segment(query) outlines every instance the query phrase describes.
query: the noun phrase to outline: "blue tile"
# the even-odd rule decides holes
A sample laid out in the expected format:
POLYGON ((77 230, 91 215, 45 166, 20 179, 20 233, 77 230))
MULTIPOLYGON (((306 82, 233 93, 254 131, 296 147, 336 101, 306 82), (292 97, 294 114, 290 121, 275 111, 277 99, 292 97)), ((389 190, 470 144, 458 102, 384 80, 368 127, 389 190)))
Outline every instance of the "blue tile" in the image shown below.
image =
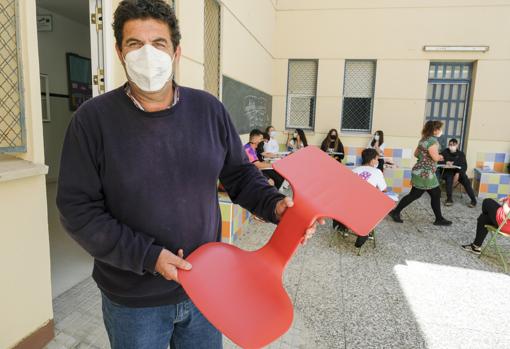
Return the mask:
POLYGON ((411 179, 412 175, 411 170, 405 170, 404 173, 404 178, 407 179, 411 179))
POLYGON ((501 175, 500 178, 500 184, 510 184, 510 174, 508 175, 501 175))
POLYGON ((396 158, 402 158, 402 149, 394 149, 393 152, 393 157, 396 158))
POLYGON ((499 184, 489 184, 488 187, 488 192, 491 193, 497 193, 498 191, 499 184))
POLYGON ((496 153, 495 156, 495 160, 493 161, 498 162, 504 162, 505 160, 505 155, 507 154, 503 153, 496 153))

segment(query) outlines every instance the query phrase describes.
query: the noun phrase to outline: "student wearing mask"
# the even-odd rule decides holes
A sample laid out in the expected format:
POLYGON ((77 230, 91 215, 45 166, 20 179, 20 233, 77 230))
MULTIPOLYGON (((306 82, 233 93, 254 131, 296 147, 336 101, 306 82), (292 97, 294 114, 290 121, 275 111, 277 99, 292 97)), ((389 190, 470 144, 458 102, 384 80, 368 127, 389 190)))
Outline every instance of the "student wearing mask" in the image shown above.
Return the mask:
POLYGON ((267 153, 271 154, 275 154, 279 152, 279 145, 276 139, 276 132, 273 126, 270 126, 266 128, 266 132, 269 136, 269 140, 264 145, 264 152, 267 153))
POLYGON ((367 147, 368 148, 372 148, 376 150, 379 156, 379 160, 378 167, 376 167, 382 171, 384 171, 384 159, 381 157, 384 157, 384 151, 385 147, 384 138, 384 132, 381 130, 377 130, 374 134, 367 147))
POLYGON ((338 138, 338 133, 336 129, 331 129, 328 133, 326 137, 322 142, 321 146, 321 150, 325 151, 326 152, 336 152, 343 153, 340 155, 334 155, 334 157, 337 161, 341 162, 343 160, 344 156, 344 148, 342 143, 339 137, 338 138))
MULTIPOLYGON (((371 148, 363 149, 362 156, 362 166, 357 167, 352 171, 370 184, 375 187, 382 191, 386 191, 387 187, 382 171, 378 170, 379 159, 379 155, 376 150, 371 148)), ((359 248, 365 243, 369 236, 358 236, 355 243, 355 247, 359 248)), ((345 226, 337 221, 333 220, 333 228, 340 230, 345 230, 345 226)))
POLYGON ((260 152, 263 148, 263 142, 264 135, 259 129, 255 129, 250 132, 249 137, 249 142, 243 146, 249 161, 257 167, 268 180, 269 183, 279 189, 284 181, 283 177, 278 174, 277 172, 272 169, 272 165, 268 163, 263 161, 263 156, 260 152))
POLYGON ((445 226, 451 225, 453 223, 442 216, 440 199, 441 197, 441 192, 438 179, 436 175, 436 165, 438 161, 444 161, 443 156, 439 154, 439 144, 437 140, 442 134, 442 129, 443 123, 440 121, 427 121, 424 126, 422 132, 422 137, 419 142, 414 154, 417 159, 417 163, 413 167, 411 181, 412 187, 410 193, 401 199, 396 208, 389 213, 390 217, 396 222, 403 223, 400 214, 402 210, 414 201, 421 197, 425 191, 431 196, 431 204, 435 217, 434 225, 445 226))
POLYGON ((294 152, 304 147, 308 146, 307 140, 304 131, 301 129, 296 129, 294 133, 292 135, 289 133, 287 141, 287 145, 288 151, 294 152))
MULTIPOLYGON (((488 232, 484 225, 490 225, 497 226, 501 225, 510 211, 510 196, 500 200, 501 204, 492 199, 485 199, 482 204, 482 212, 478 218, 477 225, 476 235, 472 244, 462 245, 463 249, 478 255, 481 253, 481 247, 488 233, 488 232)), ((502 228, 502 232, 510 235, 510 221, 508 221, 502 228)))
POLYGON ((455 168, 451 169, 441 169, 442 177, 445 180, 446 184, 447 199, 445 205, 449 206, 453 205, 452 193, 453 189, 453 185, 456 180, 464 187, 471 201, 468 205, 470 207, 475 207, 477 203, 476 197, 466 174, 467 166, 465 153, 458 149, 459 145, 457 139, 451 139, 448 144, 448 148, 443 150, 441 154, 445 160, 440 162, 441 163, 460 167, 460 169, 455 168))

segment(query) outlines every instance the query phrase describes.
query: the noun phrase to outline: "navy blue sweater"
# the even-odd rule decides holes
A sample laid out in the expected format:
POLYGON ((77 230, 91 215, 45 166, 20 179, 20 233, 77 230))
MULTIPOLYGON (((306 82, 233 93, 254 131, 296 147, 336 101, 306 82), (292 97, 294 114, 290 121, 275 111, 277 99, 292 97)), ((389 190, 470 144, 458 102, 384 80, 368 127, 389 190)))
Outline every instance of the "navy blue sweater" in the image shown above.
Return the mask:
POLYGON ((102 291, 114 302, 135 307, 153 306, 178 303, 186 299, 186 294, 179 285, 154 273, 156 261, 163 247, 175 253, 182 247, 186 256, 202 244, 221 240, 221 220, 217 194, 218 177, 233 201, 269 221, 276 223, 275 205, 283 196, 270 186, 257 168, 249 163, 237 133, 223 105, 214 97, 202 91, 181 87, 179 102, 171 109, 150 113, 137 109, 121 87, 84 103, 75 114, 69 126, 63 147, 57 199, 63 225, 73 239, 94 257, 93 277, 102 291))

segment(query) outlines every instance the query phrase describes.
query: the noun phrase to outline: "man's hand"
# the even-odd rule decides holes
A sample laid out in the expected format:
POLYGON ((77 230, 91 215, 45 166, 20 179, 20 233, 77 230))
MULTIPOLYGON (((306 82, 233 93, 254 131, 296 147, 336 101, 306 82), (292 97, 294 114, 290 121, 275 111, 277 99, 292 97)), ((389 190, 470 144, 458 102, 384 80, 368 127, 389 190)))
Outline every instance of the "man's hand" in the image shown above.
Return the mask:
MULTIPOLYGON (((277 218, 280 219, 285 211, 287 210, 285 209, 292 207, 294 204, 291 198, 287 197, 285 197, 285 198, 279 201, 276 206, 275 211, 277 218)), ((321 218, 314 222, 311 227, 310 227, 305 231, 304 235, 304 239, 302 243, 304 245, 306 244, 307 240, 311 238, 316 231, 318 224, 324 225, 325 224, 325 220, 321 218)))
POLYGON ((157 260, 155 270, 165 278, 165 279, 179 283, 177 269, 189 270, 192 268, 191 264, 183 259, 183 250, 179 248, 178 255, 176 255, 169 251, 170 250, 163 249, 160 254, 157 260))

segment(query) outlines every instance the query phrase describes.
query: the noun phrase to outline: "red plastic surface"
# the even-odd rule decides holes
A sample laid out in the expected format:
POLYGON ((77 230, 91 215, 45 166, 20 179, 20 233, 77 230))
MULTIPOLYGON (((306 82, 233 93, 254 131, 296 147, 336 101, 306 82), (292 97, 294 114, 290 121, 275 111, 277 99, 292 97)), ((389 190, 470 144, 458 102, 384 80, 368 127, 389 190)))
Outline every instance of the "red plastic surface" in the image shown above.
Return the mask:
POLYGON ((380 222, 394 206, 394 202, 385 195, 316 147, 307 147, 275 163, 274 168, 292 185, 294 196, 294 206, 286 211, 269 242, 259 250, 250 252, 225 243, 208 243, 195 250, 187 259, 193 266, 191 271, 179 270, 179 278, 185 290, 195 304, 210 322, 235 343, 244 348, 259 348, 267 345, 285 333, 291 325, 293 317, 293 309, 292 304, 282 284, 282 276, 284 269, 302 240, 305 231, 319 217, 331 217, 343 223, 359 235, 365 236, 380 222))

